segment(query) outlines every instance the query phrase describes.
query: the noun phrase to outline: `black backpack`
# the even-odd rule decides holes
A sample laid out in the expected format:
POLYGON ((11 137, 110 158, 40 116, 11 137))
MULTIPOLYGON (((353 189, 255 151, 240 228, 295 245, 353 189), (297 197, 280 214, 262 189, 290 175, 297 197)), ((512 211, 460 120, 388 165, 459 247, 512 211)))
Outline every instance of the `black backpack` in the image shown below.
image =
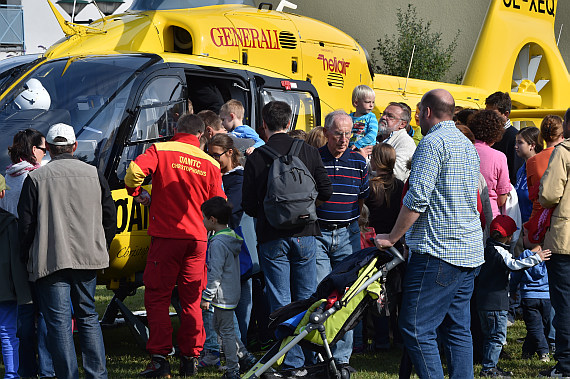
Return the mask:
POLYGON ((298 156, 304 141, 295 139, 287 155, 280 155, 272 148, 266 145, 260 147, 259 149, 273 159, 268 175, 267 184, 267 191, 263 203, 266 217, 270 225, 277 229, 291 229, 303 226, 317 219, 315 202, 318 194, 315 181, 308 169, 298 156))

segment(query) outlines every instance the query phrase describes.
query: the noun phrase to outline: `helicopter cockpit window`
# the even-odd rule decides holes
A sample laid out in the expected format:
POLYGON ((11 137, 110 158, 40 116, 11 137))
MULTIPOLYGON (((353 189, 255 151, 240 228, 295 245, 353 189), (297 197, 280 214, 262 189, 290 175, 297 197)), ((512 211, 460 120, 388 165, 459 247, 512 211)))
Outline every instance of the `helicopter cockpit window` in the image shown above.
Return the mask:
POLYGON ((8 137, 0 139, 0 167, 6 167, 9 162, 7 147, 11 144, 13 135, 19 130, 27 127, 36 129, 45 134, 51 125, 61 122, 73 125, 77 137, 78 147, 74 155, 87 162, 99 166, 106 161, 111 150, 116 130, 125 117, 125 108, 136 71, 151 61, 153 57, 118 55, 98 57, 77 57, 46 62, 38 67, 15 87, 0 103, 0 133, 8 137))
POLYGON ((255 6, 253 0, 134 0, 130 8, 128 9, 137 11, 160 10, 194 8, 207 6, 229 4, 241 4, 255 6))
POLYGON ((261 95, 264 105, 272 101, 283 101, 290 105, 292 112, 292 116, 290 130, 296 129, 309 130, 316 126, 315 121, 315 109, 314 100, 311 94, 307 92, 291 91, 286 91, 268 88, 261 91, 261 95))
POLYGON ((185 111, 185 102, 183 90, 183 84, 178 77, 158 77, 147 85, 140 99, 138 106, 139 110, 135 124, 129 140, 130 142, 124 149, 117 170, 117 177, 122 180, 126 174, 126 170, 131 161, 141 154, 154 142, 158 140, 163 140, 173 136, 177 120, 185 111))

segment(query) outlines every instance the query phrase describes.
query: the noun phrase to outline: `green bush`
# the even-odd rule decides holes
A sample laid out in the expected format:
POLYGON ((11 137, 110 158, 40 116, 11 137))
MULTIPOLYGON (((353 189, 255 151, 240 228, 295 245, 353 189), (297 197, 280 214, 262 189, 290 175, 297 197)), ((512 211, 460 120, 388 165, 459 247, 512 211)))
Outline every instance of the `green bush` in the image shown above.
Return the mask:
POLYGON ((460 31, 458 30, 452 42, 446 47, 442 46, 441 32, 431 32, 431 21, 426 21, 418 17, 415 6, 409 3, 405 13, 398 7, 397 14, 397 25, 398 35, 386 36, 378 41, 378 46, 374 48, 374 62, 377 72, 383 74, 406 77, 414 44, 416 46, 410 74, 411 78, 441 81, 456 61, 453 57, 460 31))

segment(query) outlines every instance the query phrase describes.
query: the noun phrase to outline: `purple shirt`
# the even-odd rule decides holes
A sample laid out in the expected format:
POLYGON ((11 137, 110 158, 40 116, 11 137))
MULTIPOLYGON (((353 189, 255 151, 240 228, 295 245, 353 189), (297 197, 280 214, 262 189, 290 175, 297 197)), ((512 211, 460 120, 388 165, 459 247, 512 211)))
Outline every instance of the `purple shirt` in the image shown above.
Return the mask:
POLYGON ((501 152, 492 148, 487 144, 477 139, 474 144, 480 158, 480 171, 487 183, 489 193, 489 197, 494 218, 500 214, 499 208, 497 202, 498 196, 510 192, 511 186, 506 156, 501 152))

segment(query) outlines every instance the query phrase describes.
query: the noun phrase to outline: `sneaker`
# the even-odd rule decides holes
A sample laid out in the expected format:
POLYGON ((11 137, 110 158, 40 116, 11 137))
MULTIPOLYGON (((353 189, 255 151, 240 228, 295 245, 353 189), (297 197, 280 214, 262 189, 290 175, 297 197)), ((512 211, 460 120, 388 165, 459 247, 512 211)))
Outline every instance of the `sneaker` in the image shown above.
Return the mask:
POLYGON ((543 353, 545 354, 541 354, 539 360, 542 362, 550 362, 550 357, 548 353, 543 353))
POLYGON ((231 371, 227 371, 223 374, 222 379, 240 379, 240 377, 239 372, 231 371))
POLYGON ((171 378, 171 372, 170 365, 168 361, 164 356, 156 355, 152 355, 150 363, 146 367, 143 371, 139 373, 139 376, 149 378, 171 378))
POLYGON ((214 366, 219 367, 220 363, 219 352, 216 351, 206 350, 202 357, 199 359, 198 364, 199 367, 205 367, 214 366))
POLYGON ((245 373, 247 372, 256 364, 257 360, 253 354, 249 353, 248 354, 239 360, 240 373, 245 373))
POLYGON ((480 372, 480 376, 483 377, 508 378, 510 378, 513 374, 513 373, 509 371, 505 371, 498 367, 494 367, 494 368, 487 370, 483 370, 480 372))
POLYGON ((543 370, 539 372, 539 377, 546 377, 565 378, 570 379, 570 374, 569 372, 565 372, 559 371, 555 366, 545 370, 543 370))
POLYGON ((179 375, 182 377, 190 376, 194 376, 197 375, 198 371, 198 358, 196 357, 186 357, 181 355, 180 358, 180 366, 179 375))

